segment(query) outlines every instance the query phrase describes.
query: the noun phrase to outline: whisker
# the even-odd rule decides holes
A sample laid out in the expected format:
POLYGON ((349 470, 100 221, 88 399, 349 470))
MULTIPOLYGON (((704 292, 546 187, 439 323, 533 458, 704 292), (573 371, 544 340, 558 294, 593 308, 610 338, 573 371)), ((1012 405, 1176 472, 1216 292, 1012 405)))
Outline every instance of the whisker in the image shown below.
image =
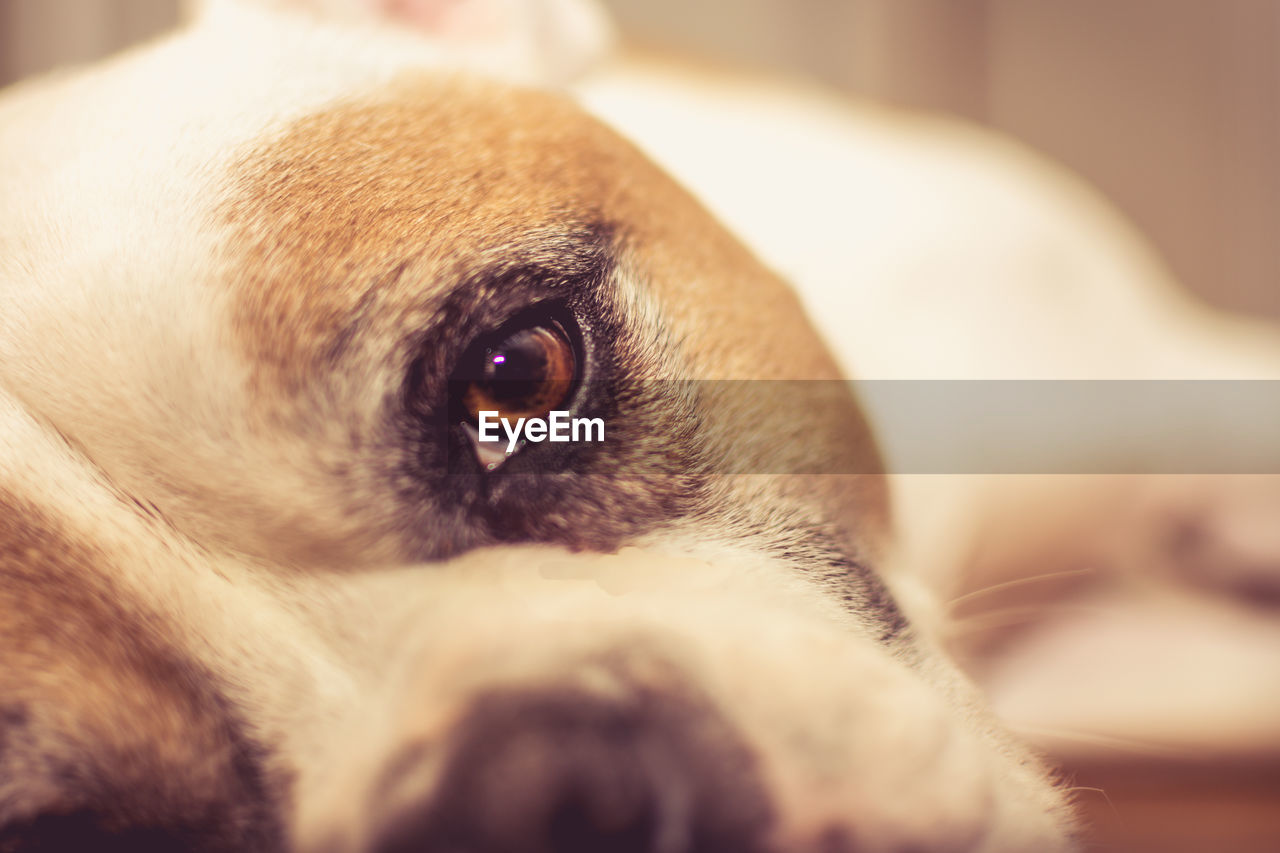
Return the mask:
MULTIPOLYGON (((1104 789, 1100 787, 1073 785, 1065 788, 1065 793, 1069 795, 1073 795, 1078 792, 1084 792, 1093 793, 1101 796, 1119 826, 1123 829, 1124 825, 1124 821, 1119 811, 1110 797, 1104 789)), ((1071 799, 1075 800, 1074 795, 1071 799)))
POLYGON ((967 601, 995 592, 1028 584, 1068 577, 1092 574, 1097 571, 1092 568, 1082 568, 1084 569, 1065 570, 1018 578, 994 584, 957 596, 946 603, 946 608, 950 610, 967 601))
POLYGON ((1113 736, 1073 729, 1033 726, 1009 723, 1008 728, 1025 739, 1037 741, 1041 738, 1052 738, 1058 740, 1104 747, 1122 752, 1128 755, 1137 755, 1151 757, 1175 757, 1181 755, 1182 751, 1175 747, 1137 739, 1113 736))
POLYGON ((1102 608, 1073 604, 1037 604, 1010 606, 982 612, 974 615, 950 619, 944 629, 946 636, 951 637, 963 636, 974 632, 994 629, 1033 621, 1046 614, 1055 613, 1099 614, 1104 612, 1102 608))

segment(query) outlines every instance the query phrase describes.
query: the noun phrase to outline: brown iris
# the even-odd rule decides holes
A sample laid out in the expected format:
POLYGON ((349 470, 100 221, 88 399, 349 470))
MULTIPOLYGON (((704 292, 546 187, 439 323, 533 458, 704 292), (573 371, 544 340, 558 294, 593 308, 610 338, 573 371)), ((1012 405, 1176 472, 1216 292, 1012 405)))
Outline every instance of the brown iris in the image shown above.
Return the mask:
POLYGON ((563 328, 556 322, 519 328, 493 344, 479 347, 471 364, 466 366, 468 382, 462 396, 462 403, 473 419, 478 419, 480 411, 497 411, 503 418, 543 417, 566 402, 573 385, 577 368, 575 350, 563 328))

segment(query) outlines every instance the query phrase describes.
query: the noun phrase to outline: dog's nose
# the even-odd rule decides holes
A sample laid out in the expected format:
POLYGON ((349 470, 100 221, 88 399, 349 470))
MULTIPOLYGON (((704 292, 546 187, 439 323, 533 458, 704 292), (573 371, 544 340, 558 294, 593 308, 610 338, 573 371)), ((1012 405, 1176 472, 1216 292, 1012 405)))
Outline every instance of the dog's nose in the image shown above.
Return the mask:
POLYGON ((668 693, 644 691, 606 698, 576 688, 495 691, 478 698, 450 736, 430 801, 388 817, 373 848, 380 853, 431 851, 458 853, 707 853, 714 850, 747 853, 763 849, 770 818, 769 802, 756 777, 753 756, 726 722, 707 703, 668 693))

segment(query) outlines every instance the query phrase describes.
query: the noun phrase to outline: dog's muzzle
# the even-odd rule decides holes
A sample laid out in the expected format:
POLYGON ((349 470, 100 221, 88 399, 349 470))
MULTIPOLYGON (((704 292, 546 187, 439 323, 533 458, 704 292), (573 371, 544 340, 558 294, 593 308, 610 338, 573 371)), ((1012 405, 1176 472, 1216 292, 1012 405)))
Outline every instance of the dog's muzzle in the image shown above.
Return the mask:
POLYGON ((686 853, 761 850, 770 821, 769 803, 756 777, 752 755, 710 704, 684 694, 645 688, 605 697, 577 687, 500 688, 476 697, 448 738, 442 757, 423 747, 400 754, 376 787, 390 795, 407 778, 422 771, 422 763, 439 762, 434 790, 426 802, 397 803, 393 812, 380 816, 371 849, 380 853, 431 851, 455 853, 573 853, 593 851, 620 853, 686 853))

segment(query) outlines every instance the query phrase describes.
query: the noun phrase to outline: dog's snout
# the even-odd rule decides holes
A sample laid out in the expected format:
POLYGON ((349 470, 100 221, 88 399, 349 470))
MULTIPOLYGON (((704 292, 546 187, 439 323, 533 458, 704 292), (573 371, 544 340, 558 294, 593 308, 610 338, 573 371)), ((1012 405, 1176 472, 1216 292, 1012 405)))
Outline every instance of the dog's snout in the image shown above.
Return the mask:
POLYGON ((707 703, 669 694, 645 692, 606 698, 578 689, 541 689, 533 691, 503 690, 480 696, 448 738, 437 782, 427 802, 388 817, 373 848, 381 853, 416 851, 456 851, 460 853, 582 853, 607 850, 616 853, 696 853, 700 851, 755 851, 761 849, 770 821, 769 803, 756 777, 752 756, 724 720, 707 703))

